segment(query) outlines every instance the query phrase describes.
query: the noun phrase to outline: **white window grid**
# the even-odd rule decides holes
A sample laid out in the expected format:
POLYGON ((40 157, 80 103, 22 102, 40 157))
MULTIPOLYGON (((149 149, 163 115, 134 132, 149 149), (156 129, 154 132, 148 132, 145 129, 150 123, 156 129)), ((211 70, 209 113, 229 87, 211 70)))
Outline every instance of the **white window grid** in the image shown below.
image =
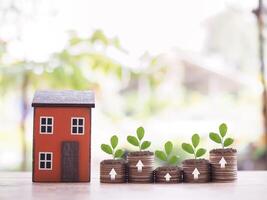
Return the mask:
POLYGON ((51 152, 39 152, 39 170, 52 170, 53 162, 53 153, 51 152), (44 168, 41 168, 41 162, 44 162, 44 168), (47 155, 49 154, 51 159, 49 159, 51 160, 47 159, 47 155), (44 154, 44 159, 41 159, 41 155, 44 154), (47 163, 50 163, 50 168, 47 167, 47 163))
POLYGON ((54 117, 50 116, 40 116, 40 128, 39 126, 40 132, 39 130, 40 134, 53 134, 53 129, 54 121, 54 117), (44 126, 46 127, 46 131, 44 132, 42 132, 41 127, 44 126), (51 131, 52 132, 47 132, 47 127, 50 126, 51 126, 51 131), (46 119, 46 123, 44 124, 42 124, 42 119, 45 118, 46 119), (52 121, 51 125, 49 124, 48 123, 48 119, 51 118, 52 120, 52 121))
POLYGON ((72 117, 71 120, 71 135, 84 135, 85 129, 84 131, 85 123, 85 118, 83 117, 72 117), (75 119, 77 120, 77 124, 75 125, 73 125, 73 120, 75 119), (83 122, 82 125, 79 125, 79 121, 80 119, 84 121, 83 122), (79 133, 79 128, 81 127, 83 131, 82 133, 79 133), (73 128, 76 127, 76 133, 73 132, 73 128))

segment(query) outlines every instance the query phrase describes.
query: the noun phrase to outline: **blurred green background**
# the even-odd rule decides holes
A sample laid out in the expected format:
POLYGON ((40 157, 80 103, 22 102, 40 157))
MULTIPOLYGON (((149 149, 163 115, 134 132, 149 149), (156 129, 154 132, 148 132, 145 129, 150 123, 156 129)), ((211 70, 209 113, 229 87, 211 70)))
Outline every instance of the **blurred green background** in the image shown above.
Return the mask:
MULTIPOLYGON (((229 135, 235 138, 234 147, 238 149, 238 166, 240 170, 248 170, 267 169, 266 142, 263 109, 263 87, 262 83, 265 73, 261 68, 265 55, 258 47, 266 47, 258 35, 263 24, 258 24, 257 17, 252 12, 258 5, 258 1, 250 0, 204 0, 198 1, 190 0, 162 1, 130 1, 114 0, 110 1, 54 0, 0 0, 0 162, 0 170, 31 170, 32 132, 32 114, 31 101, 35 90, 46 89, 63 89, 94 90, 96 95, 96 107, 93 111, 92 144, 92 156, 93 170, 97 170, 99 162, 107 157, 100 149, 100 143, 107 143, 111 135, 118 133, 120 146, 132 150, 126 141, 126 135, 135 133, 137 126, 145 126, 147 140, 152 140, 151 151, 162 148, 164 141, 172 140, 179 149, 182 142, 189 141, 192 133, 200 133, 203 145, 209 150, 217 146, 207 139, 210 131, 218 131, 218 125, 223 122, 228 124, 229 135)), ((186 157, 178 149, 181 158, 186 157)))

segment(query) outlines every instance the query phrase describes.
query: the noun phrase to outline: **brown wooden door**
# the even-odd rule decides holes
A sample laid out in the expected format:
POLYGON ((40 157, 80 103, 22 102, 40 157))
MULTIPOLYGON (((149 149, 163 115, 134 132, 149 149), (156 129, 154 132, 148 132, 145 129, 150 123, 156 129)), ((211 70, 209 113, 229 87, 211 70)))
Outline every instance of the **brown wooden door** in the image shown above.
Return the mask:
POLYGON ((63 141, 61 147, 61 181, 66 182, 75 182, 79 181, 79 143, 74 141, 63 141))

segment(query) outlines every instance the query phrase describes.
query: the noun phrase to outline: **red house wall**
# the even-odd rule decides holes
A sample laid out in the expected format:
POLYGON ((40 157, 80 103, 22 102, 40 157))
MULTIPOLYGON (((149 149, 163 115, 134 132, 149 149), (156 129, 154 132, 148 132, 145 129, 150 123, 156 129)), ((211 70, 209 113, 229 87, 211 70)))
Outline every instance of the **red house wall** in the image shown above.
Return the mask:
POLYGON ((69 107, 34 107, 34 122, 33 155, 33 181, 40 182, 56 182, 61 181, 61 141, 79 141, 79 175, 80 181, 90 181, 90 175, 91 143, 91 108, 69 107), (39 152, 53 152, 53 163, 52 170, 39 170, 39 152), (71 135, 71 117, 85 117, 84 135, 71 135), (40 116, 50 116, 54 117, 53 126, 53 134, 40 134, 40 116))

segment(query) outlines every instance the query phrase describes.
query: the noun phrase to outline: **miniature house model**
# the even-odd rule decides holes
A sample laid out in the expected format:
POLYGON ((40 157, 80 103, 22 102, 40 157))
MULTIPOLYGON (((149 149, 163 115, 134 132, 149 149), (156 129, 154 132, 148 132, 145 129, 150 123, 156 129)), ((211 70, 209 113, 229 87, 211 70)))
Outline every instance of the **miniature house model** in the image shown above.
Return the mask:
POLYGON ((36 91, 32 104, 34 108, 33 135, 33 182, 90 182, 91 143, 91 110, 95 105, 93 92, 89 91, 36 91))

